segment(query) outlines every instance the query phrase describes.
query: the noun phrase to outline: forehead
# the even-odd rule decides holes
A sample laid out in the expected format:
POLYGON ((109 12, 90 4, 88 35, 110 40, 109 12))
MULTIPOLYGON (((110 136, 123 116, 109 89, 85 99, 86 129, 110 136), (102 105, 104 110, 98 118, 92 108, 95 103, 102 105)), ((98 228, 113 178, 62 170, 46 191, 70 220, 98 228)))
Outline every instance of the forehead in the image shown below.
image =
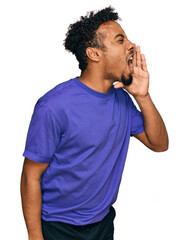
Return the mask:
POLYGON ((97 31, 97 34, 102 34, 106 36, 106 38, 114 38, 117 34, 121 34, 125 35, 125 33, 121 26, 117 22, 113 21, 109 21, 102 23, 99 27, 97 31))

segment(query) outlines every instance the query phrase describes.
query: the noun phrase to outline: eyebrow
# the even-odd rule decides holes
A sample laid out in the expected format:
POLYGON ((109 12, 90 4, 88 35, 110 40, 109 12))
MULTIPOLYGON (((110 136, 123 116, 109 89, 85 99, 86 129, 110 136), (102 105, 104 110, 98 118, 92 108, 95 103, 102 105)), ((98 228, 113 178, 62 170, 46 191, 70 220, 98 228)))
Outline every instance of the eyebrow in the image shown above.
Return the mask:
POLYGON ((116 39, 118 37, 124 37, 122 38, 126 37, 122 34, 118 34, 113 38, 116 39))

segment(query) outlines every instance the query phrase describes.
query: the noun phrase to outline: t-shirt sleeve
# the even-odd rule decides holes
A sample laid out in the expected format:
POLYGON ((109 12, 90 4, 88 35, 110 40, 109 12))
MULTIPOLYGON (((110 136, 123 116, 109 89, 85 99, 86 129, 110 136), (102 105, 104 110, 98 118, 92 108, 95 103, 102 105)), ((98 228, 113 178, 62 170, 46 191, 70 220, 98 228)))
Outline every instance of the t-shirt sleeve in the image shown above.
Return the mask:
POLYGON ((130 135, 132 136, 136 134, 138 134, 144 132, 145 128, 144 130, 144 122, 142 112, 137 109, 132 100, 131 101, 131 133, 130 135))
POLYGON ((50 110, 46 105, 42 103, 43 104, 36 104, 30 123, 28 131, 26 140, 25 149, 23 155, 31 160, 38 162, 45 163, 50 163, 52 159, 56 149, 58 143, 60 138, 61 132, 60 128, 53 114, 50 110))

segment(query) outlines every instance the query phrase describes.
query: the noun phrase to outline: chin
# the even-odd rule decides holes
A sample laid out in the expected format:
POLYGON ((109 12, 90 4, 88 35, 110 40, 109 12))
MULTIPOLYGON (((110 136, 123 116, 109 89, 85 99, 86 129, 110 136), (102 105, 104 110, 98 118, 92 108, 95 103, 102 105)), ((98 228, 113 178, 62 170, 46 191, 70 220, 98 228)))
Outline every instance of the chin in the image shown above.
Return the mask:
POLYGON ((127 78, 122 74, 121 79, 121 81, 125 86, 129 86, 132 82, 133 78, 130 74, 128 78, 127 78))

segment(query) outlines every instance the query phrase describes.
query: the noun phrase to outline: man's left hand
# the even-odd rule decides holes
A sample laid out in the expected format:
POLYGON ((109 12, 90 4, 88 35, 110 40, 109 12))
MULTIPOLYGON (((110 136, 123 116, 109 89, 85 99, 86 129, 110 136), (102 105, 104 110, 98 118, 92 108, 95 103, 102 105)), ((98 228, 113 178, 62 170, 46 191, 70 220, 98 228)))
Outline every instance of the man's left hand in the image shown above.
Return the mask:
POLYGON ((132 95, 136 98, 137 97, 144 97, 148 95, 149 81, 149 74, 147 68, 146 60, 144 54, 141 54, 140 50, 140 46, 137 46, 136 51, 134 51, 133 59, 133 63, 134 73, 131 74, 133 78, 132 82, 129 86, 125 86, 122 82, 120 82, 114 85, 115 88, 119 88, 122 87, 125 89, 132 95))

